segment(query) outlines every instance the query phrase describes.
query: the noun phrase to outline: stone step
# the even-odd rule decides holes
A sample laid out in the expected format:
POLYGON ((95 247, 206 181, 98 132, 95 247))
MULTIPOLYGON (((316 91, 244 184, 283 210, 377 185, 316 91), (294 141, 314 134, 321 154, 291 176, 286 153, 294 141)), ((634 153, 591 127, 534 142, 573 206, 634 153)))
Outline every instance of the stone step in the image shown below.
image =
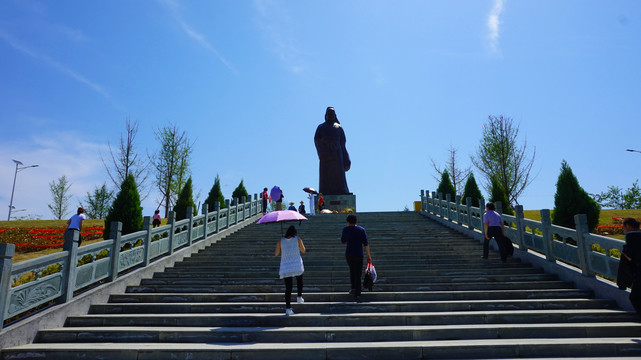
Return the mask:
MULTIPOLYGON (((445 283, 419 284, 415 283, 409 284, 383 284, 378 282, 374 284, 373 291, 385 291, 389 292, 406 291, 410 289, 414 291, 438 291, 461 290, 484 290, 489 291, 498 290, 521 289, 537 289, 572 288, 572 283, 556 280, 547 280, 549 281, 495 282, 489 282, 485 281, 475 282, 445 283)), ((137 293, 141 292, 150 293, 164 293, 168 292, 181 293, 201 292, 202 293, 225 292, 279 292, 284 293, 284 286, 282 282, 280 284, 270 285, 227 284, 214 286, 208 285, 197 284, 181 285, 146 285, 128 286, 125 293, 137 293)), ((309 283, 304 286, 305 292, 342 292, 348 290, 346 284, 324 285, 315 285, 311 287, 309 283)))
MULTIPOLYGON (((478 275, 454 275, 432 276, 409 276, 393 278, 386 276, 379 275, 375 284, 379 286, 383 284, 424 284, 474 282, 513 282, 536 281, 556 280, 557 276, 550 274, 543 273, 541 274, 500 274, 478 275)), ((279 285, 283 283, 283 280, 278 278, 276 272, 271 277, 267 277, 271 274, 265 274, 266 278, 245 278, 241 277, 220 279, 210 278, 158 278, 144 279, 140 282, 142 286, 151 285, 206 285, 210 286, 221 285, 243 284, 248 285, 279 285)), ((351 283, 347 275, 330 279, 323 279, 315 284, 310 281, 306 281, 310 285, 347 284, 351 283)))
MULTIPOLYGON (((377 270, 377 274, 382 278, 384 273, 386 278, 429 278, 437 276, 474 276, 503 275, 508 272, 511 275, 538 274, 542 274, 544 270, 530 267, 522 267, 520 268, 511 268, 507 270, 498 268, 482 269, 459 269, 443 270, 423 268, 411 270, 407 269, 396 270, 395 268, 389 269, 382 268, 377 270)), ((256 277, 262 274, 278 274, 278 266, 270 268, 264 268, 260 271, 256 270, 247 270, 243 269, 223 271, 207 271, 200 269, 197 271, 170 271, 154 273, 152 279, 173 279, 194 278, 198 279, 217 278, 245 278, 256 277)), ((305 266, 304 279, 314 279, 314 281, 323 281, 323 279, 344 278, 349 277, 349 270, 346 265, 335 271, 327 271, 322 268, 312 268, 305 266)))
POLYGON ((603 338, 625 336, 641 337, 641 325, 637 322, 621 322, 609 324, 596 323, 499 324, 457 325, 368 326, 274 327, 70 327, 40 331, 34 342, 39 343, 74 342, 98 342, 129 343, 141 342, 204 343, 279 343, 286 339, 291 343, 358 342, 408 341, 484 339, 551 338, 603 338))
MULTIPOLYGON (((517 290, 475 291, 405 292, 366 292, 368 301, 434 301, 457 300, 493 300, 518 299, 592 298, 592 291, 575 289, 544 289, 540 290, 517 290)), ((190 302, 234 302, 238 303, 247 302, 272 302, 283 301, 284 295, 280 293, 215 293, 211 294, 201 293, 188 293, 184 294, 168 293, 158 293, 145 294, 141 293, 111 294, 108 303, 167 303, 190 302)), ((304 299, 308 302, 321 302, 352 301, 352 296, 344 292, 338 293, 304 293, 304 299)))
MULTIPOLYGON (((302 304, 296 304, 297 312, 357 313, 368 312, 392 312, 461 311, 485 311, 511 309, 515 310, 552 309, 579 309, 616 308, 616 303, 611 300, 574 298, 570 299, 535 299, 481 300, 441 301, 369 301, 367 294, 362 294, 362 304, 351 301, 323 302, 306 302, 302 304)), ((279 302, 253 302, 231 303, 226 302, 212 303, 193 302, 165 303, 151 305, 140 303, 117 303, 91 304, 89 314, 116 314, 183 313, 197 313, 201 314, 212 313, 263 312, 272 313, 284 313, 284 301, 279 302)))
POLYGON ((111 343, 42 343, 25 345, 3 350, 2 354, 4 359, 46 359, 50 360, 99 359, 139 360, 144 359, 301 359, 351 359, 360 358, 383 359, 482 359, 533 357, 602 357, 641 356, 641 348, 638 344, 638 337, 630 336, 614 338, 541 338, 456 340, 400 341, 368 342, 329 342, 300 344, 287 342, 273 343, 232 344, 228 343, 200 343, 196 345, 192 343, 120 343, 116 346, 111 343))
MULTIPOLYGON (((597 322, 609 323, 616 322, 633 322, 639 320, 635 313, 612 309, 575 309, 509 310, 477 311, 430 312, 386 312, 364 313, 297 313, 293 316, 284 316, 280 313, 243 313, 195 314, 182 313, 170 314, 108 314, 91 314, 68 317, 64 326, 71 327, 122 326, 173 326, 177 327, 208 326, 230 327, 235 326, 277 327, 298 326, 343 326, 347 325, 370 326, 403 325, 439 325, 474 324, 562 323, 597 322)), ((295 312, 298 304, 293 304, 295 312)))

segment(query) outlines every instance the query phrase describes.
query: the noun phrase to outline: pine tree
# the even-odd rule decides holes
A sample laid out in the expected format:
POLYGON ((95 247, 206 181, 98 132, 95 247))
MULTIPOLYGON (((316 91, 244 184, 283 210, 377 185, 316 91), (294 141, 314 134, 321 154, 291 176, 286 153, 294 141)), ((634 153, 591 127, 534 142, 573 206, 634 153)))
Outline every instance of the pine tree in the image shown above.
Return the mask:
POLYGON ((462 198, 462 203, 467 206, 466 200, 469 196, 472 200, 471 206, 480 208, 484 208, 484 204, 480 204, 480 201, 483 197, 481 192, 475 180, 473 173, 470 173, 466 182, 462 198))
POLYGON ((177 220, 187 219, 187 207, 192 207, 194 213, 198 213, 193 198, 193 190, 192 181, 191 177, 189 177, 178 197, 174 206, 174 211, 177 220))
POLYGON ((225 208, 225 200, 221 190, 220 180, 219 175, 216 175, 214 184, 211 189, 205 202, 208 206, 208 211, 215 211, 215 203, 218 202, 221 209, 225 208))
POLYGON ((557 190, 555 196, 555 207, 551 219, 553 224, 570 228, 575 228, 574 216, 577 214, 586 214, 589 231, 592 232, 598 224, 600 212, 600 207, 596 202, 579 184, 578 180, 565 160, 563 160, 560 174, 557 181, 557 190))
POLYGON ((451 198, 450 201, 455 202, 456 197, 456 193, 453 185, 451 182, 448 171, 444 170, 441 177, 441 181, 439 184, 436 192, 438 197, 439 192, 445 200, 446 194, 450 194, 451 198))
POLYGON ((241 178, 241 182, 233 192, 232 195, 232 200, 235 205, 236 200, 237 198, 239 202, 242 202, 243 197, 245 197, 246 201, 249 200, 249 196, 247 191, 244 186, 243 181, 241 178))
POLYGON ((509 204, 508 198, 506 193, 502 186, 496 178, 492 178, 491 187, 491 195, 490 202, 495 202, 500 201, 502 206, 502 213, 508 215, 514 215, 514 211, 509 204))
POLYGON ((108 239, 110 234, 110 226, 113 221, 120 221, 122 224, 122 235, 132 233, 142 229, 143 221, 142 208, 140 204, 140 198, 134 176, 130 173, 126 179, 122 182, 120 190, 115 199, 108 214, 105 219, 105 225, 103 235, 104 239, 108 239))

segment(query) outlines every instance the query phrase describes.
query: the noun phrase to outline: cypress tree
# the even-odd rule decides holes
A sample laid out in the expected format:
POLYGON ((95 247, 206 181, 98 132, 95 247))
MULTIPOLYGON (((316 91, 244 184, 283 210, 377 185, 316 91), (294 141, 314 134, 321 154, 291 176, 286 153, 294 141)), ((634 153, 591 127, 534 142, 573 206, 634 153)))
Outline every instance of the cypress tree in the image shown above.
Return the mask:
POLYGON ((440 192, 444 200, 446 198, 446 194, 451 194, 451 202, 455 202, 456 197, 456 193, 453 185, 450 179, 448 171, 444 170, 442 173, 441 180, 436 191, 437 197, 440 192))
POLYGON ((219 175, 216 175, 215 181, 213 186, 209 193, 207 198, 204 202, 208 204, 209 211, 215 211, 215 203, 218 202, 221 209, 225 208, 225 200, 221 190, 220 180, 219 175))
POLYGON ((112 204, 111 208, 105 219, 105 225, 103 233, 103 238, 108 240, 110 231, 110 226, 113 221, 120 221, 122 224, 122 235, 124 235, 142 230, 143 221, 142 208, 140 204, 140 197, 133 174, 129 174, 122 183, 120 190, 112 204))
POLYGON ((241 178, 241 182, 233 192, 232 195, 232 200, 235 205, 236 200, 237 198, 239 202, 242 202, 242 198, 245 197, 246 201, 249 200, 249 196, 247 191, 245 187, 244 186, 243 180, 241 178))
POLYGON ((193 190, 192 181, 191 177, 189 177, 178 197, 174 206, 174 211, 176 215, 176 220, 181 220, 187 218, 187 207, 191 206, 194 212, 194 213, 198 213, 193 198, 193 190))
POLYGON ((470 173, 467 180, 465 185, 464 190, 462 197, 462 203, 467 206, 466 200, 469 196, 472 200, 471 206, 475 207, 484 208, 484 204, 480 204, 480 199, 483 198, 482 194, 475 180, 473 173, 470 173))
POLYGON ((589 231, 592 232, 598 224, 600 212, 600 207, 597 203, 579 184, 578 180, 565 160, 563 160, 560 174, 557 181, 557 190, 555 196, 555 207, 551 219, 553 224, 570 228, 575 228, 574 216, 577 214, 586 214, 589 231))
POLYGON ((496 178, 492 178, 491 189, 491 195, 490 202, 495 202, 500 201, 502 205, 502 213, 508 215, 514 215, 514 211, 510 205, 506 192, 496 178))

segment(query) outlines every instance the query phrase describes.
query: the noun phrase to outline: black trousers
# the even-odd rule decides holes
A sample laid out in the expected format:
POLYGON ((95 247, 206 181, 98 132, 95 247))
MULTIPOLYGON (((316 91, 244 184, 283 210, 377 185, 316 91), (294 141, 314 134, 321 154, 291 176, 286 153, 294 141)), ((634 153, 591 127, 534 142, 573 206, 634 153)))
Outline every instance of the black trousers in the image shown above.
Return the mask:
POLYGON ((354 296, 360 296, 361 292, 361 280, 363 265, 363 256, 346 256, 346 260, 349 267, 350 273, 350 279, 351 287, 354 291, 354 296))
POLYGON ((503 238, 503 234, 500 226, 489 226, 488 229, 488 233, 487 233, 483 243, 483 257, 488 259, 489 253, 489 244, 491 239, 494 238, 499 248, 501 260, 506 260, 507 256, 505 247, 502 243, 503 238))
MULTIPOLYGON (((286 290, 285 295, 286 304, 286 308, 290 308, 291 306, 291 295, 293 287, 293 277, 286 277, 288 278, 284 278, 286 290)), ((302 274, 298 276, 296 276, 297 284, 297 294, 299 297, 302 296, 303 282, 302 274)))
POLYGON ((268 200, 264 199, 262 201, 262 210, 263 214, 265 214, 267 210, 267 201, 268 200))
POLYGON ((641 280, 637 278, 635 278, 631 286, 631 291, 629 297, 631 303, 639 316, 641 317, 641 280))

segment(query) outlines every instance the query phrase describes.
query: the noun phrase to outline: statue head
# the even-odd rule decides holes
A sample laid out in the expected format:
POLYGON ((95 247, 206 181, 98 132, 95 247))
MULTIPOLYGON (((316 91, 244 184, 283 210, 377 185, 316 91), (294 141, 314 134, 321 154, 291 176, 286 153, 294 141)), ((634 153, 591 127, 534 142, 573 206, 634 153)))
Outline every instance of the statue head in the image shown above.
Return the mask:
POLYGON ((334 107, 327 107, 325 117, 325 122, 330 124, 337 123, 341 124, 340 123, 337 118, 334 107))

